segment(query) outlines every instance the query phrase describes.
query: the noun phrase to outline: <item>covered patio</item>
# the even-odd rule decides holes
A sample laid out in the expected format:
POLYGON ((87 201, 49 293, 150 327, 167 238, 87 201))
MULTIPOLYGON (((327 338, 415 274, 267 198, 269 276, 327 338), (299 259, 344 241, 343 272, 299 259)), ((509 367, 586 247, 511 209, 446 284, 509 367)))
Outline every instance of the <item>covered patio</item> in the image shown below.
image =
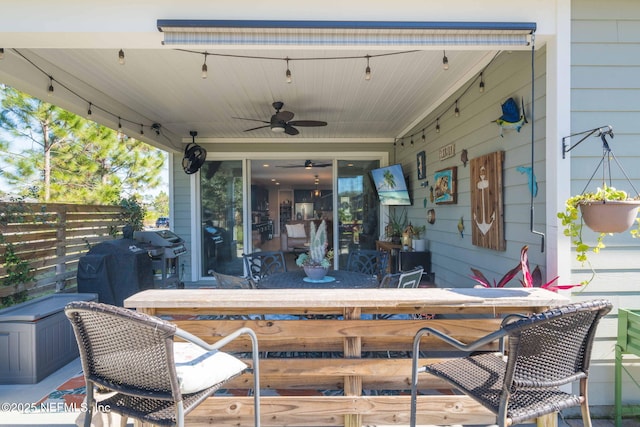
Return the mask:
MULTIPOLYGON (((230 231, 232 254, 260 247, 262 237, 272 244, 281 243, 282 201, 293 201, 292 213, 296 213, 296 190, 317 191, 329 196, 334 248, 340 248, 348 228, 349 244, 355 244, 354 224, 339 217, 341 182, 349 163, 362 167, 355 175, 367 180, 373 167, 401 164, 413 198, 408 208, 380 206, 372 192, 367 200, 375 221, 367 243, 374 246, 392 215, 405 211, 412 226, 424 225, 436 284, 440 288, 472 288, 471 268, 481 269, 488 278, 499 278, 519 262, 520 248, 528 246, 531 266, 540 266, 548 280, 559 275, 564 283, 576 283, 589 277, 591 270, 578 264, 555 216, 584 175, 584 160, 594 153, 563 161, 558 142, 574 131, 594 127, 622 108, 612 106, 608 115, 584 92, 611 80, 598 77, 588 49, 598 42, 600 28, 618 28, 614 42, 624 46, 625 15, 634 16, 634 8, 624 2, 616 13, 597 4, 544 0, 526 8, 512 2, 460 0, 453 5, 403 1, 390 6, 383 2, 333 2, 309 5, 286 1, 277 7, 251 0, 221 5, 195 0, 178 3, 162 0, 143 7, 120 1, 81 8, 67 0, 51 5, 9 1, 2 16, 0 81, 169 152, 171 230, 183 238, 189 251, 178 266, 188 285, 209 287, 214 283, 205 254, 208 224, 214 199, 206 191, 220 169, 227 166, 235 181, 234 204, 215 225, 230 231), (472 212, 474 193, 483 180, 473 162, 488 155, 504 158, 494 177, 501 177, 502 211, 496 216, 504 231, 495 247, 476 243, 477 219, 472 212), (498 126, 503 102, 513 97, 527 122, 516 128, 498 126), (436 203, 436 175, 456 176, 456 198, 454 203, 436 203), (206 163, 195 173, 185 173, 183 158, 190 142, 207 150, 206 163), (265 210, 252 203, 264 188, 273 235, 255 227, 255 213, 263 215, 265 210), (279 113, 273 102, 283 102, 288 122, 301 121, 301 125, 271 122, 279 113), (306 161, 329 166, 305 169, 306 161), (282 183, 276 185, 272 171, 277 170, 282 183), (308 125, 312 122, 327 122, 326 126, 308 125), (572 46, 572 27, 578 42, 572 46)), ((637 245, 621 239, 615 242, 613 254, 594 260, 594 267, 607 273, 584 294, 570 296, 581 300, 589 295, 613 292, 616 302, 637 300, 631 276, 637 273, 637 245)), ((613 319, 608 319, 596 352, 597 385, 607 388, 612 385, 611 363, 616 332, 613 319)), ((619 142, 630 141, 638 134, 624 114, 619 142)), ((605 412, 611 403, 610 392, 591 400, 605 412)), ((634 56, 622 50, 608 49, 620 61, 634 56)))

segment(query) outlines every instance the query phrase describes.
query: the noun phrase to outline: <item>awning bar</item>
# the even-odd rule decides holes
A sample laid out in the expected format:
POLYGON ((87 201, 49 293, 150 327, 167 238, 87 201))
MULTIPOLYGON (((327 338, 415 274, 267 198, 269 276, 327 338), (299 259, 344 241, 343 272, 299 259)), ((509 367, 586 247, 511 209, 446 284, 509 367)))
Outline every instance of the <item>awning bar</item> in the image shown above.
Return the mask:
POLYGON ((158 30, 164 33, 164 44, 171 45, 304 45, 325 45, 334 46, 357 45, 367 46, 371 45, 428 46, 525 46, 529 44, 529 37, 536 29, 536 23, 492 22, 427 22, 341 21, 268 21, 226 20, 157 20, 158 30))

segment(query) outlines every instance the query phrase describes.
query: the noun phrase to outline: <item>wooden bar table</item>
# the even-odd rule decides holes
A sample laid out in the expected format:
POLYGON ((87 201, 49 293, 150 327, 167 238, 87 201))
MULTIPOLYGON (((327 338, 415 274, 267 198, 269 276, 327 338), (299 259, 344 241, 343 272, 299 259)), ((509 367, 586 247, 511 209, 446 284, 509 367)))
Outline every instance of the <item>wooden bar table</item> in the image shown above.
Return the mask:
MULTIPOLYGON (((142 312, 167 318, 186 330, 212 343, 241 326, 251 327, 258 336, 261 354, 260 367, 263 394, 261 408, 263 426, 320 426, 409 425, 411 354, 413 338, 417 330, 427 325, 439 328, 465 342, 469 342, 498 328, 503 314, 539 312, 551 307, 569 303, 568 298, 540 288, 465 289, 418 288, 414 289, 157 289, 142 291, 125 300, 124 305, 142 312), (435 320, 415 319, 413 314, 435 313, 435 320), (374 317, 375 313, 397 315, 383 320, 374 317)), ((425 374, 420 378, 419 389, 428 392, 418 397, 418 424, 489 424, 494 417, 483 407, 468 397, 445 392, 451 387, 434 377, 425 374)), ((252 383, 251 377, 242 376, 228 384, 229 393, 212 396, 185 419, 191 425, 239 426, 252 424, 252 397, 247 395, 252 383)), ((452 349, 436 339, 426 336, 421 341, 422 363, 430 363, 452 355, 452 349)), ((224 349, 235 352, 249 352, 251 343, 247 340, 224 349)), ((544 422, 553 426, 555 420, 547 417, 544 422)), ((484 350, 497 350, 497 342, 484 350)))

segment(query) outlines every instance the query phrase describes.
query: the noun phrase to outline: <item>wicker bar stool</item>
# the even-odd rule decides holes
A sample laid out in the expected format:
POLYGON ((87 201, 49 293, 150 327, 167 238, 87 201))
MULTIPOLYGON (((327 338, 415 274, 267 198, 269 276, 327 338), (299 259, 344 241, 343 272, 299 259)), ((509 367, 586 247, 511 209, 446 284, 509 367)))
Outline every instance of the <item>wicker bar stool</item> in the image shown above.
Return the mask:
POLYGON ((465 344, 435 329, 428 327, 419 330, 414 338, 410 426, 416 426, 417 386, 417 373, 426 372, 448 381, 459 390, 477 401, 496 415, 498 425, 502 427, 516 424, 570 407, 580 406, 584 427, 591 427, 591 421, 588 404, 587 385, 591 352, 597 326, 601 318, 612 309, 612 304, 605 300, 596 300, 564 306, 528 316, 512 315, 505 318, 500 329, 470 344, 465 344), (426 333, 443 340, 459 350, 472 352, 491 342, 507 338, 507 348, 506 359, 502 353, 480 353, 418 368, 420 339, 426 333), (579 394, 572 394, 561 390, 559 386, 579 382, 579 394))
POLYGON ((253 371, 254 381, 254 421, 256 426, 260 426, 260 392, 258 362, 258 343, 255 333, 249 328, 240 328, 212 345, 170 323, 155 317, 111 305, 92 302, 72 302, 65 307, 65 313, 72 325, 78 343, 83 371, 86 382, 88 412, 85 417, 85 426, 91 426, 93 408, 95 404, 94 386, 103 387, 117 393, 101 401, 100 405, 120 415, 156 425, 183 426, 185 416, 229 380, 246 372, 253 371), (246 333, 251 338, 253 363, 251 368, 239 359, 218 349, 246 333), (174 342, 174 337, 179 337, 186 342, 174 342))

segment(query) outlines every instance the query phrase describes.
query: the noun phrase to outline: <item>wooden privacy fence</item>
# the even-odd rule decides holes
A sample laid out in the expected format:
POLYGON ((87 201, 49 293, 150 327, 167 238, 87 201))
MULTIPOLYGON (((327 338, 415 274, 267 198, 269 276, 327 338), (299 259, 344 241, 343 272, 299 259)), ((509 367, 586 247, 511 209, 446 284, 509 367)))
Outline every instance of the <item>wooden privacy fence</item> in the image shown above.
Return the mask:
POLYGON ((4 203, 0 204, 0 283, 4 283, 8 275, 6 258, 8 245, 12 245, 14 252, 19 258, 28 262, 34 274, 34 281, 14 286, 0 286, 0 298, 25 290, 31 295, 38 294, 54 289, 58 291, 69 290, 77 285, 76 277, 79 258, 93 246, 103 241, 112 239, 113 230, 121 231, 123 224, 123 208, 119 206, 27 203, 4 203))

